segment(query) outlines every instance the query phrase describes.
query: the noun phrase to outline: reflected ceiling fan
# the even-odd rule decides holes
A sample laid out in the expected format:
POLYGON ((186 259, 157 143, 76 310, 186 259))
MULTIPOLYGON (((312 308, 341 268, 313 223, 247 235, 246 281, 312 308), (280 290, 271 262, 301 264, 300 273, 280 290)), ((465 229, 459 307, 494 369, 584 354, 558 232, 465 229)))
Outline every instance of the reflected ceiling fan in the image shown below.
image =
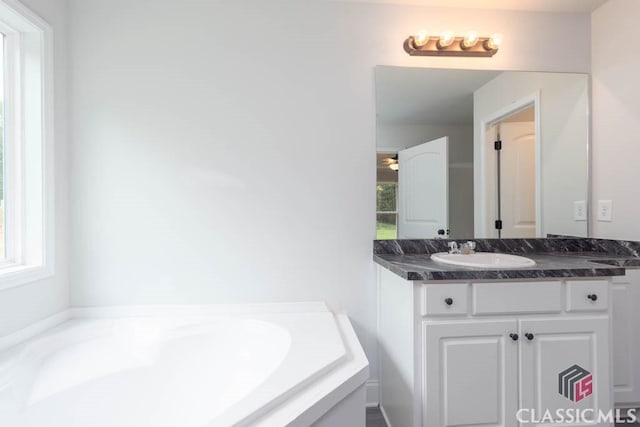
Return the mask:
POLYGON ((396 153, 394 156, 383 159, 387 167, 397 172, 399 169, 398 159, 398 155, 396 153))

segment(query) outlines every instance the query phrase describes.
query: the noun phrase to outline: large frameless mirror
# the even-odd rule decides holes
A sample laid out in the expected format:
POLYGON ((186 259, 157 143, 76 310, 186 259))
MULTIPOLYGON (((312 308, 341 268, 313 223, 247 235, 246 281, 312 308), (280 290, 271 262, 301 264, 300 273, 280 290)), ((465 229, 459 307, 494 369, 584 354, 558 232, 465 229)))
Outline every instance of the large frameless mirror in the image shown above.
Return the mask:
POLYGON ((378 66, 376 70, 377 154, 377 239, 406 238, 524 238, 543 237, 549 234, 588 236, 589 175, 589 80, 586 74, 438 69, 378 66))

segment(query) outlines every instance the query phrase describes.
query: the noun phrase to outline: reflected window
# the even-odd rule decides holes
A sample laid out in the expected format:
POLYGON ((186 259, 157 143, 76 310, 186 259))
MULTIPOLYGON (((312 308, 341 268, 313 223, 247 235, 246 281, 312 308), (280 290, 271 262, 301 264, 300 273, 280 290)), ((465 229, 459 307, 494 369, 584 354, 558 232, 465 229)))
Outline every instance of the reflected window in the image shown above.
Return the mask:
POLYGON ((376 240, 397 239, 397 182, 378 182, 376 189, 376 240))
POLYGON ((397 230, 398 212, 397 207, 398 183, 397 152, 377 152, 377 159, 376 205, 376 239, 380 240, 397 239, 397 230))

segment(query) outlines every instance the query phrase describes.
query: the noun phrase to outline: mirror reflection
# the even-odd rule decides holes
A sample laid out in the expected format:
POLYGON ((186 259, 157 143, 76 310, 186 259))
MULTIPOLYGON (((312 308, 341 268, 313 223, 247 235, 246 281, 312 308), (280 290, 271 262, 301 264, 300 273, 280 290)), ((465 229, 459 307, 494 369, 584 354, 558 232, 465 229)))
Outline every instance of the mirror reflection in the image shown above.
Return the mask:
POLYGON ((412 238, 512 238, 543 237, 549 234, 588 236, 588 157, 589 119, 588 76, 584 74, 559 73, 437 69, 377 66, 376 73, 377 155, 377 239, 412 238))

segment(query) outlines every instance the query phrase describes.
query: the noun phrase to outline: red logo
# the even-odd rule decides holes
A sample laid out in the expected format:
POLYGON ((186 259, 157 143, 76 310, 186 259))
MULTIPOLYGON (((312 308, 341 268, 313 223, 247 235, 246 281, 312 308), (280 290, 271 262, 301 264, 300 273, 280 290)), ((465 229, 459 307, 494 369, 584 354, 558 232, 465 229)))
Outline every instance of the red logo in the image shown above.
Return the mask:
POLYGON ((593 393, 593 378, 591 373, 578 365, 573 365, 573 366, 563 371, 559 375, 559 393, 574 402, 578 402, 589 396, 593 393))

